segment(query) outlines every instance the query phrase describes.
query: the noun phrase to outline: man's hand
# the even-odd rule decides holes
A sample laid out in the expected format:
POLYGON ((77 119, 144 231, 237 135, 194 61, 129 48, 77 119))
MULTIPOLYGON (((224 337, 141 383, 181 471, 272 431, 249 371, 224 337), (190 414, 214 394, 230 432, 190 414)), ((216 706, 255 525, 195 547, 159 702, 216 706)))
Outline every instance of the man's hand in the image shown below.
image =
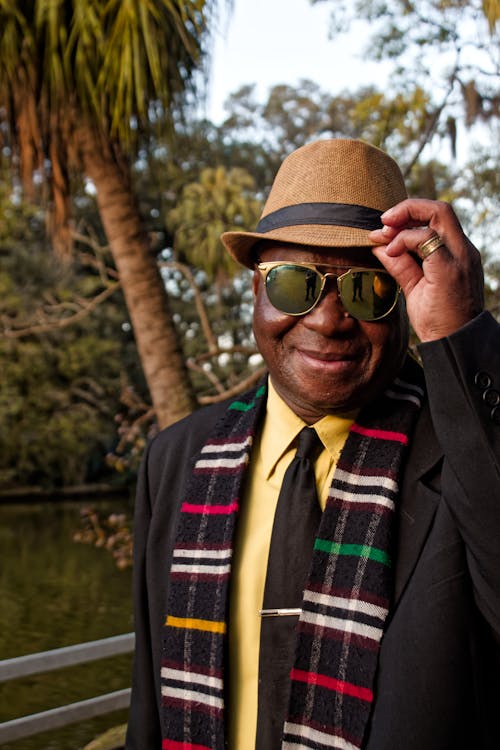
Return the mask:
POLYGON ((438 339, 449 335, 478 315, 484 308, 484 282, 480 254, 466 236, 451 206, 447 203, 422 199, 407 199, 382 214, 383 229, 372 231, 370 238, 378 246, 373 248, 373 253, 400 285, 405 296, 410 321, 417 335, 422 342, 438 339), (419 256, 419 246, 437 233, 444 244, 422 261, 419 256))

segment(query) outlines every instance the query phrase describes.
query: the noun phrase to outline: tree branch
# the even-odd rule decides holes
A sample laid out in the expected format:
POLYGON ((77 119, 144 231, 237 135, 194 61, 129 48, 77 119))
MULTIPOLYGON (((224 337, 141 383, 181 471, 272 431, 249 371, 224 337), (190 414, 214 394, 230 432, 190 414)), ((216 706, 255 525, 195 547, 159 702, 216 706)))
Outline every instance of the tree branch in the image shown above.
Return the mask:
POLYGON ((65 328, 83 319, 94 310, 104 301, 110 297, 120 286, 120 282, 118 281, 113 283, 89 301, 81 300, 81 308, 73 314, 56 320, 47 319, 46 311, 41 317, 43 322, 39 323, 24 323, 20 325, 14 323, 15 327, 11 327, 13 322, 4 316, 2 321, 4 326, 3 330, 0 330, 0 336, 4 338, 21 338, 32 335, 46 333, 65 328))
POLYGON ((219 394, 224 392, 224 387, 219 378, 210 370, 205 369, 195 361, 189 358, 186 362, 188 368, 203 375, 210 381, 219 394))
POLYGON ((258 353, 258 351, 255 347, 251 347, 240 345, 236 345, 230 348, 218 347, 214 350, 202 353, 191 359, 191 360, 197 364, 217 356, 224 354, 236 354, 240 353, 246 356, 250 356, 258 353))
POLYGON ((200 396, 197 398, 199 405, 205 405, 218 403, 228 398, 238 395, 256 383, 260 379, 263 377, 267 370, 266 366, 262 366, 245 379, 241 381, 236 385, 219 394, 212 396, 200 396))
POLYGON ((440 117, 453 90, 457 74, 457 67, 455 69, 450 77, 450 85, 441 103, 434 111, 429 121, 428 125, 422 134, 418 144, 417 149, 411 161, 406 166, 403 172, 403 176, 407 179, 413 167, 418 160, 424 148, 431 138, 435 130, 440 117))
POLYGON ((82 252, 78 253, 78 258, 83 264, 92 266, 98 270, 101 279, 105 284, 110 278, 119 279, 118 271, 106 265, 102 257, 107 251, 109 254, 109 245, 101 246, 97 239, 86 234, 73 230, 72 235, 73 241, 90 247, 94 254, 82 252))
POLYGON ((204 304, 200 292, 190 268, 186 265, 177 261, 163 261, 159 263, 159 267, 173 268, 180 271, 184 276, 188 282, 194 294, 196 308, 203 332, 209 348, 209 353, 216 351, 218 347, 216 339, 211 328, 204 304))

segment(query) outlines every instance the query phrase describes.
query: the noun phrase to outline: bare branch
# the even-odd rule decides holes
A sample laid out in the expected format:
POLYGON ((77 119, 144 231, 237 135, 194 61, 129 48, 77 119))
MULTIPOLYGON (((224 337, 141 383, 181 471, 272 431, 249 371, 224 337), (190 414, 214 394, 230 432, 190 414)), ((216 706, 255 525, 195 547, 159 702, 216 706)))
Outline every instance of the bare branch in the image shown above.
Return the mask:
POLYGON ((215 350, 202 353, 196 356, 192 361, 198 364, 199 363, 223 354, 243 354, 246 356, 250 356, 258 353, 258 351, 255 347, 251 347, 240 345, 236 345, 230 348, 218 347, 215 350))
POLYGON ((188 282, 194 294, 195 300, 195 305, 205 338, 208 344, 209 352, 213 352, 217 350, 217 342, 210 325, 201 294, 190 268, 186 265, 177 261, 163 261, 159 263, 159 267, 173 268, 179 270, 184 276, 188 282))
POLYGON ((224 387, 219 378, 210 370, 205 369, 204 367, 198 364, 192 359, 189 359, 185 362, 188 368, 205 376, 212 384, 216 389, 218 393, 224 393, 224 387))
POLYGON ((116 269, 107 266, 101 261, 90 253, 80 252, 77 256, 78 260, 84 265, 91 266, 98 269, 101 280, 106 284, 109 278, 118 279, 119 275, 116 269))
POLYGON ((120 440, 114 451, 116 455, 123 453, 126 447, 127 443, 132 443, 136 437, 142 424, 151 421, 155 418, 155 410, 153 407, 149 407, 146 411, 121 430, 121 435, 120 440))
POLYGON ((97 397, 87 390, 83 388, 73 385, 70 389, 71 394, 86 402, 91 406, 95 408, 98 412, 108 417, 111 413, 110 408, 97 397))
POLYGON ((143 411, 143 412, 147 411, 151 408, 151 404, 144 401, 135 391, 132 386, 128 385, 126 375, 122 374, 122 381, 120 397, 120 401, 130 410, 143 411))
POLYGON ((78 302, 49 302, 43 306, 43 312, 47 315, 52 315, 52 314, 70 310, 74 312, 79 312, 82 306, 80 297, 78 302))
POLYGON ((73 230, 72 233, 73 239, 77 242, 86 245, 92 249, 96 255, 101 255, 106 252, 109 252, 109 245, 101 246, 97 239, 86 234, 73 230))
POLYGON ((440 105, 434 110, 426 128, 421 135, 416 151, 411 161, 406 166, 403 173, 404 177, 408 177, 413 167, 418 160, 424 148, 430 140, 433 135, 439 121, 441 115, 446 106, 448 100, 453 91, 455 81, 457 74, 457 69, 455 69, 449 79, 450 83, 449 87, 440 105))
POLYGON ((104 263, 103 256, 110 250, 108 245, 103 246, 98 242, 97 238, 72 230, 73 241, 90 247, 93 253, 78 252, 78 258, 82 264, 91 266, 97 269, 103 283, 107 283, 110 278, 119 279, 118 273, 115 269, 108 266, 104 263))
POLYGON ((262 366, 256 370, 256 371, 233 387, 228 389, 222 393, 212 396, 199 396, 197 399, 200 405, 204 405, 218 403, 228 398, 238 395, 256 383, 259 379, 263 377, 267 370, 266 366, 262 366))
POLYGON ((32 335, 46 333, 51 331, 63 329, 81 320, 97 308, 100 304, 111 296, 120 286, 120 282, 116 281, 90 300, 82 300, 80 310, 71 315, 55 320, 47 319, 47 315, 40 316, 43 322, 39 323, 23 323, 22 325, 14 324, 17 327, 9 327, 13 321, 3 318, 4 328, 0 332, 0 336, 6 338, 21 338, 32 335))

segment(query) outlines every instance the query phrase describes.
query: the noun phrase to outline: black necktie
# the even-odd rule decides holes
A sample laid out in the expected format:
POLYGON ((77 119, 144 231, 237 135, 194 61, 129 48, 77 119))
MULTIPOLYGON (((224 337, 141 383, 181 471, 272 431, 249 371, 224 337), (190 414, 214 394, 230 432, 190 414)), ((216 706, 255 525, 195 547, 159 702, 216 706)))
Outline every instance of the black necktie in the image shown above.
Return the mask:
POLYGON ((322 442, 313 428, 303 428, 298 437, 298 445, 296 454, 285 473, 275 513, 268 563, 261 623, 261 632, 259 666, 259 707, 265 707, 258 712, 257 740, 256 747, 280 748, 283 725, 288 705, 290 669, 293 665, 297 616, 265 616, 266 611, 300 608, 311 562, 314 541, 321 517, 321 510, 317 496, 313 464, 322 442), (270 679, 271 674, 275 675, 275 680, 270 679))
POLYGON ((321 516, 321 512, 316 489, 314 470, 314 460, 321 444, 315 429, 306 427, 299 433, 297 451, 285 473, 276 508, 271 541, 265 594, 263 608, 300 608, 310 565, 314 540, 321 516))

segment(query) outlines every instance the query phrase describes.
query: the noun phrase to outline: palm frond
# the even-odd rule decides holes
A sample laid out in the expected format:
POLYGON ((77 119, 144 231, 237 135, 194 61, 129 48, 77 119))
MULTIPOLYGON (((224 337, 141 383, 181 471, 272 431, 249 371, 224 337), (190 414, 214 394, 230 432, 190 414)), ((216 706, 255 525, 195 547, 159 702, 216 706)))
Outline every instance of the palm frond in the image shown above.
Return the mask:
POLYGON ((126 141, 132 136, 131 125, 134 120, 144 123, 148 115, 148 105, 151 100, 159 101, 167 112, 176 94, 183 90, 201 56, 200 38, 206 26, 202 10, 205 3, 198 0, 108 0, 104 8, 102 22, 105 29, 106 44, 102 51, 102 65, 97 80, 97 88, 102 98, 107 104, 112 133, 126 141))
POLYGON ((83 126, 100 135, 102 145, 110 150, 115 143, 122 152, 130 151, 137 141, 140 128, 147 130, 157 124, 151 114, 153 108, 161 112, 163 125, 172 124, 172 105, 189 84, 193 72, 203 55, 203 38, 207 28, 205 12, 218 0, 0 0, 0 137, 11 146, 15 161, 18 157, 24 186, 29 191, 34 170, 49 164, 55 223, 59 228, 67 220, 69 168, 77 155, 78 131, 83 126))

